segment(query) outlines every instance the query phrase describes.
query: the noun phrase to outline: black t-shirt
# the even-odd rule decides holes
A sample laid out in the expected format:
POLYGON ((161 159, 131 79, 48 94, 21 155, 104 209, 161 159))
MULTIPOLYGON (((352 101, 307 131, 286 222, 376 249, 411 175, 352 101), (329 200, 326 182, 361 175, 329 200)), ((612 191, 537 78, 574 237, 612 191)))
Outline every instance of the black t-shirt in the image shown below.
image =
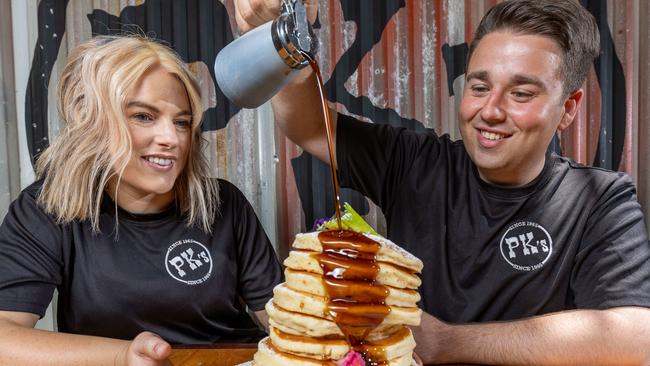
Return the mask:
POLYGON ((227 181, 219 180, 220 207, 210 235, 197 228, 187 227, 186 221, 174 207, 157 214, 132 214, 117 208, 118 231, 116 225, 115 203, 105 196, 100 213, 100 234, 94 234, 88 221, 59 225, 35 203, 40 186, 38 182, 25 189, 11 205, 0 230, 0 310, 28 312, 43 316, 56 287, 59 291, 57 315, 59 331, 71 333, 130 339, 145 330, 155 332, 173 344, 232 342, 255 342, 264 335, 246 312, 246 305, 253 311, 261 310, 272 295, 272 288, 282 280, 282 270, 271 245, 252 208, 240 191, 227 181))
POLYGON ((524 188, 508 188, 491 185, 481 180, 461 141, 452 142, 447 135, 439 137, 432 131, 417 132, 358 121, 340 114, 337 129, 337 160, 342 184, 358 190, 378 204, 386 217, 389 238, 424 261, 421 308, 440 319, 456 323, 514 319, 568 309, 583 308, 600 309, 626 305, 650 306, 650 247, 643 217, 631 179, 622 173, 582 166, 564 157, 548 153, 543 173, 524 188))

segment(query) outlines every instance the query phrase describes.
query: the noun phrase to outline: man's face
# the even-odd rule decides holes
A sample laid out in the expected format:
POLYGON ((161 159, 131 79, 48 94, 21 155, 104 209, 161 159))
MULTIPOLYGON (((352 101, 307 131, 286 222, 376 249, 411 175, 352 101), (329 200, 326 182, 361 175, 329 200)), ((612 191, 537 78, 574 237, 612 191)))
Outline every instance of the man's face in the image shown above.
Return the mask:
POLYGON ((582 91, 577 92, 568 97, 563 96, 563 83, 560 73, 563 59, 561 49, 553 40, 540 36, 515 34, 505 31, 496 31, 485 36, 476 47, 468 65, 464 90, 459 112, 459 126, 465 147, 483 179, 494 184, 517 186, 529 183, 540 173, 543 168, 547 148, 555 132, 565 128, 570 124, 577 111, 582 91))

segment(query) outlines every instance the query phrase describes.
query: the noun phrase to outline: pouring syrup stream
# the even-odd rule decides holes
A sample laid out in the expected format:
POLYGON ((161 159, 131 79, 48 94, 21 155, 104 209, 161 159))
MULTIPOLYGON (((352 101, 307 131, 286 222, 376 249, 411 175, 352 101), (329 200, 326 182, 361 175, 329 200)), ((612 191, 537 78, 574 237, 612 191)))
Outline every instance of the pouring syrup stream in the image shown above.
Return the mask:
POLYGON ((338 229, 342 231, 341 219, 339 190, 339 186, 337 174, 336 157, 335 157, 332 132, 329 110, 327 102, 327 98, 325 94, 323 85, 324 85, 320 69, 316 60, 305 53, 304 55, 308 60, 312 69, 315 73, 317 78, 317 83, 320 95, 321 104, 323 112, 323 116, 325 123, 327 135, 327 141, 330 161, 331 175, 334 192, 336 217, 337 221, 338 229))

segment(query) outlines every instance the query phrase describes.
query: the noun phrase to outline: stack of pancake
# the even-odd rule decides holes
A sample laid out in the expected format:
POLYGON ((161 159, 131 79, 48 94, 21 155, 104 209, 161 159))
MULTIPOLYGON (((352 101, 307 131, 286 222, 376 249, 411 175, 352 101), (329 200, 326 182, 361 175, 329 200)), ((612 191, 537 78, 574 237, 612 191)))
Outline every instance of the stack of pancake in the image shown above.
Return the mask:
POLYGON ((421 272, 423 264, 420 260, 387 239, 377 236, 346 231, 323 231, 296 235, 289 257, 284 261, 286 282, 274 288, 274 297, 266 305, 270 325, 269 336, 261 341, 253 362, 254 366, 292 366, 343 365, 350 356, 362 356, 366 365, 407 366, 412 364, 412 353, 416 343, 408 326, 415 326, 420 324, 421 311, 417 306, 420 296, 417 290, 421 282, 417 274, 421 272))

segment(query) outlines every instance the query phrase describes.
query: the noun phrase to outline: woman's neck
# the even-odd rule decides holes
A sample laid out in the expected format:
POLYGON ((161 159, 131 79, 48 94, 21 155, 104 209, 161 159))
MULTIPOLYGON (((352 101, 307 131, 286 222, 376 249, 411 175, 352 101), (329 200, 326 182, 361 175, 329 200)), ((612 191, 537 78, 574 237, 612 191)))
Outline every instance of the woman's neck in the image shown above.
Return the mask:
POLYGON ((106 192, 117 204, 121 208, 131 213, 138 214, 145 214, 162 212, 172 204, 175 199, 175 194, 173 190, 163 194, 160 194, 148 192, 140 192, 129 187, 120 186, 117 192, 117 197, 114 184, 109 184, 107 187, 106 192))

